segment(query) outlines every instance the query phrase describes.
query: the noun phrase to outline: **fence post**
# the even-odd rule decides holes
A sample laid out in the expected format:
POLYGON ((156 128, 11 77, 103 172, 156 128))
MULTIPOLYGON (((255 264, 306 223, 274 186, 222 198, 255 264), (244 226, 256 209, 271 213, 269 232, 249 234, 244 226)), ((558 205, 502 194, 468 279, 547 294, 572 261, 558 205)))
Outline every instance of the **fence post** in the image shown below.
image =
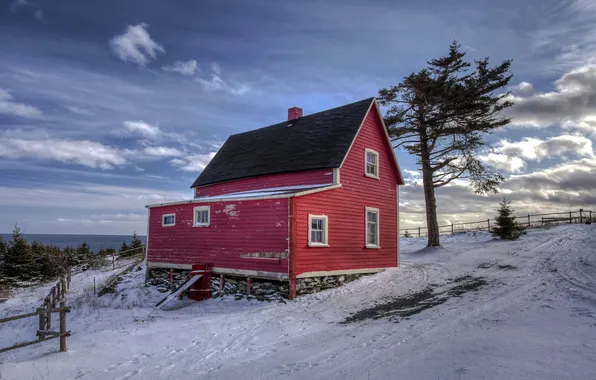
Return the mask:
POLYGON ((530 217, 531 217, 529 213, 528 215, 528 227, 532 226, 531 225, 531 221, 530 217))
POLYGON ((63 294, 63 296, 65 296, 67 292, 66 285, 66 281, 64 277, 61 277, 60 281, 63 294))
POLYGON ((454 226, 455 225, 451 224, 451 234, 454 234, 454 226))
POLYGON ((66 352, 67 350, 66 339, 67 332, 66 327, 66 301, 61 301, 60 304, 60 308, 62 309, 60 312, 60 352, 66 352))
POLYGON ((72 268, 69 267, 67 273, 67 289, 70 290, 71 276, 72 268))
POLYGON ((113 269, 115 269, 115 254, 116 253, 112 252, 112 257, 113 269))
POLYGON ((51 291, 51 295, 52 307, 55 307, 56 305, 56 289, 54 286, 51 291))
MULTIPOLYGON (((36 311, 40 313, 39 316, 39 329, 40 331, 44 331, 45 329, 45 313, 43 313, 44 309, 43 307, 41 307, 36 309, 36 311)), ((38 340, 43 341, 45 338, 46 337, 42 334, 39 334, 38 339, 38 340)))
POLYGON ((488 231, 489 233, 490 231, 490 219, 487 219, 488 231))
POLYGON ((47 330, 50 330, 51 328, 51 323, 52 315, 51 317, 52 307, 49 301, 50 300, 46 300, 45 307, 47 311, 45 325, 47 330))
POLYGON ((96 279, 94 276, 94 297, 96 294, 96 279))
POLYGON ((569 216, 570 224, 574 223, 573 222, 572 219, 572 213, 573 212, 569 211, 569 216))
POLYGON ((584 223, 583 222, 583 209, 581 209, 579 210, 580 216, 580 224, 584 223))
POLYGON ((421 235, 421 228, 419 225, 418 230, 418 237, 422 236, 421 235))

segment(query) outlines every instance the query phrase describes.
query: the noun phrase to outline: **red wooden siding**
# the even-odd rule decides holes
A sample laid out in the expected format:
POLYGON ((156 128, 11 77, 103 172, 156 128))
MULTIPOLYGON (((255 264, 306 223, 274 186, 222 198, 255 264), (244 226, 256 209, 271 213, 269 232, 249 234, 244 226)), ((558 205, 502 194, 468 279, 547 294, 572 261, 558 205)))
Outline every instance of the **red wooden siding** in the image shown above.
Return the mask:
POLYGON ((150 209, 148 241, 148 263, 189 264, 211 264, 215 267, 282 273, 288 274, 288 258, 273 259, 242 257, 243 255, 267 252, 288 255, 288 198, 278 199, 198 203, 155 207, 150 209), (194 206, 210 205, 210 227, 192 227, 194 206), (175 226, 162 227, 162 215, 176 213, 175 226))
POLYGON ((296 198, 297 229, 296 244, 296 275, 307 272, 375 268, 396 267, 398 262, 397 221, 398 212, 397 197, 398 172, 377 111, 372 107, 340 171, 341 188, 296 198), (308 214, 309 214, 323 214, 328 216, 328 247, 308 247, 308 214), (365 249, 365 207, 379 208, 379 225, 380 249, 365 249), (370 178, 364 175, 364 160, 365 148, 373 149, 379 153, 379 179, 370 178))
POLYGON ((195 197, 204 196, 211 196, 237 192, 289 186, 302 185, 309 185, 333 183, 333 169, 318 170, 290 173, 284 173, 243 179, 210 185, 203 186, 195 188, 195 197))

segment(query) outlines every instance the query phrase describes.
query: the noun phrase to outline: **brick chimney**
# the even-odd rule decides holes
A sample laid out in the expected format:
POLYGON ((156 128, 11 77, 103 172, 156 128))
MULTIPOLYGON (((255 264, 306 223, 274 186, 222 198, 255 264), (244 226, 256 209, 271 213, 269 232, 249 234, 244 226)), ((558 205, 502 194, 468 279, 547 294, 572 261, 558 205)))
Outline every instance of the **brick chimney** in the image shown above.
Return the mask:
POLYGON ((293 107, 288 109, 288 121, 294 120, 299 118, 302 117, 302 109, 298 107, 293 107))

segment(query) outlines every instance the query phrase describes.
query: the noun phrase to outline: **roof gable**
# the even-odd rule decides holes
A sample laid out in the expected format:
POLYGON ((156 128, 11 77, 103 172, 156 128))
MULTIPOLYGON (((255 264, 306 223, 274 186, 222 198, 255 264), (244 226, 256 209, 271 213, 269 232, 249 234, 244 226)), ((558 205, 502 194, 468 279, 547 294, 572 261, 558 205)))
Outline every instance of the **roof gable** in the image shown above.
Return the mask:
POLYGON ((230 136, 191 187, 195 187, 232 180, 263 175, 340 167, 362 123, 373 103, 374 98, 369 98, 364 100, 302 117, 296 120, 286 121, 266 127, 230 136))

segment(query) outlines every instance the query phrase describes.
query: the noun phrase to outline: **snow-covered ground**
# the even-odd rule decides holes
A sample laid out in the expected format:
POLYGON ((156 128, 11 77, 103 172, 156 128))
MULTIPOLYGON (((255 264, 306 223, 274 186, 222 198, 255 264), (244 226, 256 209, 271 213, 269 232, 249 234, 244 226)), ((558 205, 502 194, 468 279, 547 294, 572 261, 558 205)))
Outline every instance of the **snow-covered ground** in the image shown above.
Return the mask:
MULTIPOLYGON (((143 286, 143 270, 131 272, 118 286, 117 293, 97 298, 88 292, 94 273, 83 273, 73 277, 69 323, 68 353, 57 353, 58 343, 53 341, 0 354, 0 379, 365 379, 596 379, 596 225, 569 225, 533 230, 516 242, 494 240, 487 233, 467 234, 443 237, 444 248, 423 251, 424 239, 402 239, 402 267, 359 279, 342 287, 303 297, 285 304, 223 298, 200 302, 173 302, 167 311, 151 308, 164 295, 143 286), (465 275, 484 280, 485 284, 411 316, 397 317, 383 304, 430 288, 436 293, 457 285, 465 275), (341 324, 351 316, 379 316, 379 309, 390 316, 341 324), (369 308, 369 313, 353 314, 369 308)), ((18 341, 34 338, 36 319, 32 318, 0 326, 0 347, 18 341)), ((20 292, 16 297, 0 305, 0 316, 34 309, 46 292, 45 288, 20 292)))

